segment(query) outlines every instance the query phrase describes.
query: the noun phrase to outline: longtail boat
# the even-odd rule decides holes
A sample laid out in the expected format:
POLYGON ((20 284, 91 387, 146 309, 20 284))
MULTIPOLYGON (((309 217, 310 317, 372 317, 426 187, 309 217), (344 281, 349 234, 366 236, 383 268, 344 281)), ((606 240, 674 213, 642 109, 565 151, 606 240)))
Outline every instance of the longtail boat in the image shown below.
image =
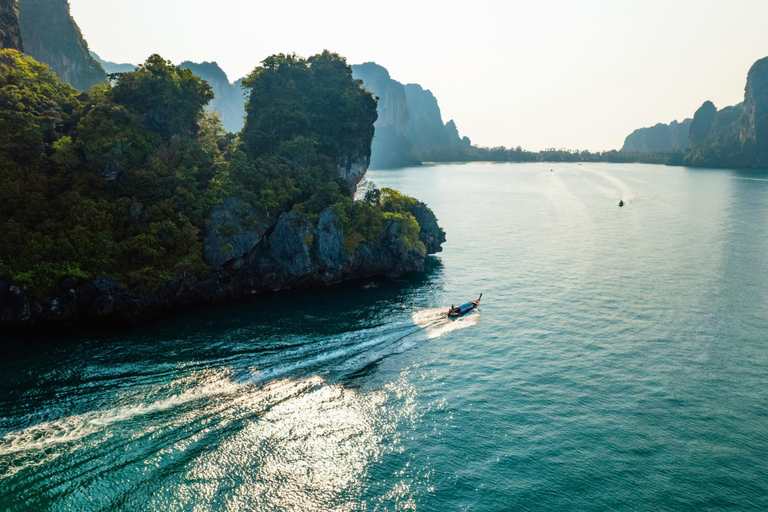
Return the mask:
POLYGON ((478 307, 480 301, 482 297, 481 293, 480 296, 476 301, 472 301, 458 306, 451 306, 447 314, 448 318, 453 318, 461 316, 478 307))

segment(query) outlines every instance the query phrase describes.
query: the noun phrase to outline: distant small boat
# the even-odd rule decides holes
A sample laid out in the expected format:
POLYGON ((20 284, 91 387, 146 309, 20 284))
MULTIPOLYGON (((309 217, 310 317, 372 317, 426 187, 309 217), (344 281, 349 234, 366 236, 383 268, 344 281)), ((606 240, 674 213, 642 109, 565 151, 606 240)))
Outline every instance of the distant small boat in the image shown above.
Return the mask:
POLYGON ((624 204, 623 200, 620 200, 618 204, 619 207, 623 207, 624 205, 624 204))
POLYGON ((478 307, 480 301, 482 297, 482 293, 476 301, 472 301, 461 305, 457 307, 452 305, 447 314, 448 318, 453 318, 461 316, 478 307))

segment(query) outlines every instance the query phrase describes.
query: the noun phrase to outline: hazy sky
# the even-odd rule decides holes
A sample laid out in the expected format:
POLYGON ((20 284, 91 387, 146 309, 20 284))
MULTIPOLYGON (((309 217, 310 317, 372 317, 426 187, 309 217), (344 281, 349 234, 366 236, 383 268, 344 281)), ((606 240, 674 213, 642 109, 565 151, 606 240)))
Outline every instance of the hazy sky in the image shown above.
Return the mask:
POLYGON ((388 68, 392 77, 404 83, 415 82, 431 90, 439 100, 444 120, 455 119, 460 132, 481 145, 519 145, 534 150, 550 147, 598 150, 620 148, 626 135, 635 128, 690 117, 702 102, 710 98, 719 108, 742 101, 747 70, 755 60, 768 55, 768 0, 545 0, 529 1, 507 0, 442 1, 394 0, 378 2, 335 0, 284 0, 280 1, 216 0, 71 0, 71 10, 91 48, 109 61, 138 63, 154 52, 170 60, 217 61, 233 81, 245 74, 271 53, 294 52, 307 57, 326 48, 346 56, 350 63, 374 61, 388 68))

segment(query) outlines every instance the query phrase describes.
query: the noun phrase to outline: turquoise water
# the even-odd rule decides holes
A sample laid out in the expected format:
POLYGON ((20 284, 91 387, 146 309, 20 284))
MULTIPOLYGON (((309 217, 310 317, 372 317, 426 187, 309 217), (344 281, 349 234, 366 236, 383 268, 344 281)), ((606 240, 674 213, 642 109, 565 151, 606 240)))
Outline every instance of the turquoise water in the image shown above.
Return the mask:
POLYGON ((448 242, 425 274, 391 281, 375 280, 305 293, 287 293, 218 307, 193 309, 120 333, 88 331, 47 339, 10 340, 0 345, 0 510, 213 510, 409 510, 434 511, 767 510, 768 498, 768 172, 688 169, 641 165, 467 164, 368 173, 377 185, 394 187, 430 203, 448 234, 448 242), (449 306, 485 293, 479 310, 453 323, 439 316, 449 306))

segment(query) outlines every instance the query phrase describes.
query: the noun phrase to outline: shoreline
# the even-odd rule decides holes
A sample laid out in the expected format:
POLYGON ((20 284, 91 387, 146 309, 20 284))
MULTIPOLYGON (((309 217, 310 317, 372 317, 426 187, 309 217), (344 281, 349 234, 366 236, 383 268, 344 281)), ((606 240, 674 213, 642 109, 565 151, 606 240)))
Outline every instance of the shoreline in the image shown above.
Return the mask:
POLYGON ((48 300, 37 301, 29 297, 24 290, 5 280, 0 280, 0 328, 22 329, 97 321, 124 323, 133 323, 160 316, 178 307, 200 304, 217 304, 283 290, 319 288, 354 280, 381 277, 393 278, 424 269, 428 255, 442 251, 446 233, 438 226, 434 214, 422 203, 418 203, 419 239, 424 244, 422 253, 416 246, 404 250, 400 241, 405 235, 403 225, 388 220, 376 241, 361 243, 352 254, 346 251, 344 232, 336 226, 336 214, 327 208, 314 225, 292 213, 284 213, 273 228, 245 254, 227 261, 209 277, 192 274, 183 274, 149 292, 128 289, 115 281, 101 276, 91 279, 67 278, 61 281, 58 291, 48 291, 48 300))

